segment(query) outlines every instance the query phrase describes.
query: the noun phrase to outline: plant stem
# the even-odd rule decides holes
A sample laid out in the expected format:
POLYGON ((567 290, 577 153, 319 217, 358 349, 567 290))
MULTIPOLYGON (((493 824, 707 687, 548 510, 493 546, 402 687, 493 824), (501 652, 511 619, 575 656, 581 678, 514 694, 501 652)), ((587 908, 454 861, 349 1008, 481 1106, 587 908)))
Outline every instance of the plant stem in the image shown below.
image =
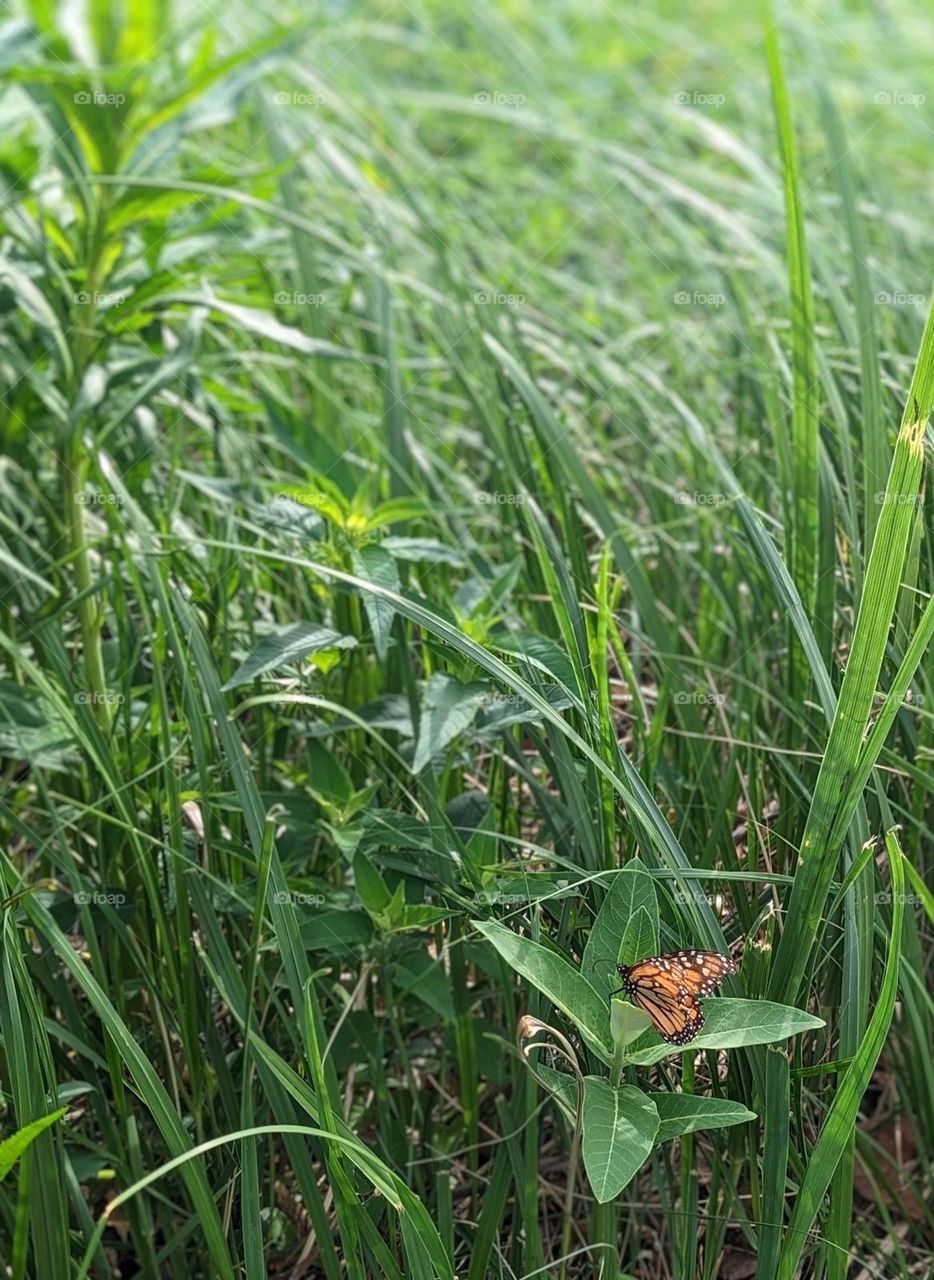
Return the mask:
POLYGON ((75 593, 78 598, 78 612, 82 639, 84 662, 85 693, 90 700, 96 720, 103 730, 109 727, 108 699, 101 641, 100 613, 91 588, 93 581, 81 500, 87 465, 78 436, 74 436, 66 444, 61 460, 65 508, 65 519, 70 558, 73 564, 75 593))

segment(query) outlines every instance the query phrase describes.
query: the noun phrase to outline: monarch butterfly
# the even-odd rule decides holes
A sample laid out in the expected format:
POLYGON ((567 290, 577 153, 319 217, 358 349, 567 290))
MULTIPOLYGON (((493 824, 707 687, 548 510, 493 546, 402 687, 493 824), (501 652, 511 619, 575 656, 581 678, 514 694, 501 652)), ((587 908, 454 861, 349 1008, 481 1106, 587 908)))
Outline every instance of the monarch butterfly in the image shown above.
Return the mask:
POLYGON ((694 1039, 704 1025, 704 1014, 698 999, 713 994, 725 975, 738 973, 738 964, 733 959, 715 952, 687 950, 647 958, 630 965, 616 966, 623 985, 610 995, 625 994, 636 1007, 649 1014, 662 1038, 671 1044, 684 1045, 694 1039))

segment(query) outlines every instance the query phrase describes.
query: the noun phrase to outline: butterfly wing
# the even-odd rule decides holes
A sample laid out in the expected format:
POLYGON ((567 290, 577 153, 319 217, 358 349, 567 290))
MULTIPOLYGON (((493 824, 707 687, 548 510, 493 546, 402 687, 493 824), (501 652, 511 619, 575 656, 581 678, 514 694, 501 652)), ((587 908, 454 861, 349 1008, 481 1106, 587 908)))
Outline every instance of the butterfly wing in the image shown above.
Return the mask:
POLYGON ((692 950, 654 957, 620 968, 624 990, 634 1004, 650 1016, 660 1035, 669 1043, 683 1045, 695 1038, 704 1025, 704 1015, 698 999, 713 994, 725 975, 739 971, 736 962, 718 953, 692 950))
POLYGON ((671 964, 671 973, 678 972, 681 986, 696 997, 704 997, 712 995, 721 983, 724 977, 738 972, 738 964, 730 957, 715 952, 691 950, 674 953, 666 958, 671 964))
POLYGON ((681 990, 675 992, 642 983, 632 994, 632 1003, 650 1016, 660 1036, 669 1043, 677 1045, 687 1044, 697 1035, 704 1025, 704 1013, 697 999, 681 990))

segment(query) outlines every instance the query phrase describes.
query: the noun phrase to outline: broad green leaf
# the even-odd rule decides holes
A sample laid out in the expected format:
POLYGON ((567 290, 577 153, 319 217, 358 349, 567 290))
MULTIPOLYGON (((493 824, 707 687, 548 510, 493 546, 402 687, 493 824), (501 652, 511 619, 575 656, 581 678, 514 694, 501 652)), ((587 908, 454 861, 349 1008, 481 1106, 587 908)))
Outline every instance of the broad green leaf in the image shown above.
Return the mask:
POLYGON ((547 996, 550 1001, 578 1026, 593 1051, 607 1063, 612 1060, 608 1040, 608 1022, 606 1006, 598 993, 580 972, 561 956, 495 922, 473 921, 473 926, 493 945, 508 964, 547 996))
POLYGON ((658 920, 649 907, 642 905, 635 910, 626 925, 620 945, 620 963, 630 963, 656 953, 658 945, 658 920))
POLYGON ((605 990, 607 1001, 612 985, 617 985, 615 971, 617 963, 629 963, 657 952, 659 921, 657 898, 653 880, 636 857, 614 875, 605 898, 592 928, 585 947, 582 965, 583 971, 599 990, 605 990))
POLYGON ((628 1060, 639 1065, 650 1065, 673 1054, 704 1049, 723 1049, 778 1042, 805 1031, 824 1027, 823 1020, 801 1010, 769 1001, 719 997, 702 1002, 706 1019, 704 1028, 686 1049, 663 1042, 654 1030, 647 1036, 645 1046, 628 1055, 628 1060))
POLYGON ((443 673, 435 673, 426 683, 423 694, 418 737, 412 767, 413 773, 419 773, 463 730, 471 724, 489 694, 488 686, 481 682, 463 683, 443 673))
MULTIPOLYGON (((309 950, 329 952, 342 957, 356 952, 357 948, 368 945, 373 937, 373 927, 371 919, 364 911, 347 908, 336 910, 315 906, 308 920, 301 919, 300 936, 302 944, 309 950)), ((301 918, 302 908, 299 902, 298 910, 301 918)), ((273 941, 269 946, 276 946, 273 941)))
POLYGON ((368 913, 375 917, 381 915, 389 906, 392 896, 380 873, 366 855, 358 851, 353 859, 354 879, 358 895, 368 913))
POLYGON ((659 1129, 659 1116, 652 1099, 635 1086, 623 1085, 616 1088, 604 1077, 586 1076, 584 1086, 582 1154, 590 1185, 598 1202, 605 1203, 616 1197, 628 1184, 650 1155, 659 1129))
POLYGON ((580 700, 577 690, 577 682, 572 663, 565 652, 552 640, 537 634, 528 632, 511 633, 498 631, 488 639, 491 647, 525 659, 532 667, 555 679, 567 695, 579 706, 580 700))
POLYGON ((393 922, 393 931, 401 931, 428 928, 452 916, 452 911, 442 907, 416 903, 404 905, 398 919, 393 922))
MULTIPOLYGON (((352 550, 353 570, 363 579, 392 592, 397 592, 401 589, 398 569, 391 554, 376 543, 352 550)), ((363 601, 372 633, 377 657, 381 661, 385 659, 395 610, 392 604, 383 596, 366 592, 363 601)))
POLYGON ((651 1095, 660 1119, 657 1141, 664 1141, 699 1130, 724 1128, 755 1119, 757 1115, 738 1102, 726 1099, 679 1093, 659 1093, 651 1095))
MULTIPOLYGON (((402 523, 426 516, 428 509, 424 501, 417 497, 398 497, 379 504, 365 516, 364 527, 368 532, 395 523, 402 523)), ((404 544, 408 540, 403 537, 398 540, 404 544)))
POLYGON ((382 539, 381 545, 396 559, 415 562, 428 562, 430 566, 445 564, 461 568, 465 563, 464 556, 455 548, 433 539, 417 537, 390 536, 382 539))
POLYGON ((339 810, 343 810, 353 794, 353 785, 350 777, 339 760, 316 739, 312 739, 307 748, 309 769, 309 777, 308 786, 315 799, 339 810))
POLYGON ((280 668, 318 650, 351 648, 357 643, 354 637, 340 634, 330 628, 306 622, 297 622, 274 627, 261 641, 233 675, 222 687, 225 692, 248 683, 260 675, 280 668))
POLYGON ((535 1073, 553 1092, 568 1118, 572 1123, 576 1120, 578 1104, 578 1084, 576 1078, 569 1073, 556 1070, 539 1061, 535 1066, 535 1073))

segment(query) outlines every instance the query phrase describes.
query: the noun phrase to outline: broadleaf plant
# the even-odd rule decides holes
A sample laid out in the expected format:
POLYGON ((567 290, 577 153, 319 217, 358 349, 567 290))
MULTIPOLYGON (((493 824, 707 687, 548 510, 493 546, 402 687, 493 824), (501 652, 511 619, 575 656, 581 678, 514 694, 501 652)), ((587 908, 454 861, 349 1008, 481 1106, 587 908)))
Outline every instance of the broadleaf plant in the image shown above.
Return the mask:
POLYGON ((502 958, 574 1024, 585 1048, 608 1069, 606 1075, 584 1075, 583 1102, 578 1116, 572 1077, 551 1071, 543 1078, 581 1129, 583 1161, 592 1192, 600 1203, 614 1199, 638 1172, 658 1143, 705 1128, 720 1128, 754 1119, 756 1113, 730 1099, 658 1092, 636 1073, 674 1055, 692 1059, 697 1051, 739 1049, 785 1043, 790 1037, 823 1027, 823 1020, 805 1011, 766 1000, 721 996, 704 1001, 706 1018, 703 1030, 685 1048, 667 1043, 656 1032, 645 1012, 618 998, 607 1000, 617 963, 630 963, 658 950, 659 911, 653 878, 635 858, 632 864, 616 872, 589 934, 580 971, 570 958, 495 921, 474 921, 475 928, 490 942, 502 958))

